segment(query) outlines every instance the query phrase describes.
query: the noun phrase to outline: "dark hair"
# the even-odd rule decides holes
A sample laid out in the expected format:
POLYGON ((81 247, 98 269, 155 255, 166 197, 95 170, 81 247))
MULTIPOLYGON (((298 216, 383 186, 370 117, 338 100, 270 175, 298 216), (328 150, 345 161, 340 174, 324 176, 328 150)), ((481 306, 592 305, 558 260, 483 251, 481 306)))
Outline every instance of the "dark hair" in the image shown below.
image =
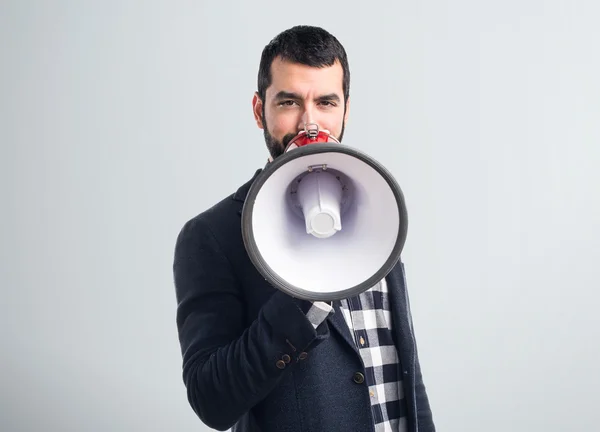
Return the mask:
POLYGON ((271 40, 269 44, 263 49, 258 74, 258 94, 261 100, 265 100, 266 89, 270 86, 272 80, 271 71, 271 65, 274 59, 279 56, 283 60, 314 67, 333 66, 336 60, 340 61, 343 71, 343 81, 344 101, 348 101, 350 82, 350 72, 346 53, 344 48, 336 38, 324 29, 312 26, 300 25, 284 31, 271 40))

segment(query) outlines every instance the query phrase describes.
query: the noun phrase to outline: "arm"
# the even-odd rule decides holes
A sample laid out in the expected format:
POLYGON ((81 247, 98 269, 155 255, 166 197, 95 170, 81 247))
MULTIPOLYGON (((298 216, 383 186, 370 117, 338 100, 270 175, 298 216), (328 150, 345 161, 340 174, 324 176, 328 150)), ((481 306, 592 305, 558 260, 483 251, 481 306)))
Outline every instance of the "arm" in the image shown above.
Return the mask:
POLYGON ((277 290, 265 304, 256 319, 248 328, 244 322, 245 307, 238 281, 231 265, 208 226, 198 218, 185 225, 177 240, 173 267, 177 301, 177 323, 183 359, 183 377, 190 404, 202 421, 210 427, 220 430, 227 430, 246 412, 265 397, 294 365, 295 360, 300 352, 309 350, 329 336, 327 325, 315 328, 302 309, 302 303, 277 290), (293 360, 281 369, 276 364, 287 353, 293 360))

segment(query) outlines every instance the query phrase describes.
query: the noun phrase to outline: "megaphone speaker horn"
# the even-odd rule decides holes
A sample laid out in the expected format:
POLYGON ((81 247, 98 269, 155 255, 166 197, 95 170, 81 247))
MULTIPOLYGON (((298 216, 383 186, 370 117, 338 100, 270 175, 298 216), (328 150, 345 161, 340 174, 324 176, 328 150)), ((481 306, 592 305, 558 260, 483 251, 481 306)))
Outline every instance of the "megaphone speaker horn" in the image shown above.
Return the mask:
POLYGON ((314 301, 330 301, 354 296, 372 287, 387 275, 398 261, 406 239, 408 222, 405 201, 400 187, 385 167, 363 152, 351 147, 335 143, 320 143, 299 147, 283 154, 267 165, 257 177, 249 190, 242 213, 242 235, 245 247, 254 266, 270 284, 294 297, 314 301))

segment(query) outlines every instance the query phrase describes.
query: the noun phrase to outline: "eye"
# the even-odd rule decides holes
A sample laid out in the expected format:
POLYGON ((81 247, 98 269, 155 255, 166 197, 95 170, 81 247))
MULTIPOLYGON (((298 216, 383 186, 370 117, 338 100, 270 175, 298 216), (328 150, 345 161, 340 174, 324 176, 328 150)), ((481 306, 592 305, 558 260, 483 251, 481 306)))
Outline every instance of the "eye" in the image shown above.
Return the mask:
POLYGON ((281 106, 293 106, 296 102, 293 100, 283 100, 285 101, 281 101, 276 105, 281 106))
POLYGON ((327 107, 334 107, 337 105, 334 102, 326 100, 324 100, 319 103, 327 107))

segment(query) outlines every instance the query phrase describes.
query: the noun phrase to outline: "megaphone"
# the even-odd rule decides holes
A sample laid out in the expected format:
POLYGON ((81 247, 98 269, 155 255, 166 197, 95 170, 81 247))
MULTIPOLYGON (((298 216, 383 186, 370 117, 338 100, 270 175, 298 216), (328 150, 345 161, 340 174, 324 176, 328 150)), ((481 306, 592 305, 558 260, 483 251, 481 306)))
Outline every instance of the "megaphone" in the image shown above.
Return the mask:
POLYGON ((341 144, 326 131, 319 131, 315 125, 308 125, 286 148, 285 152, 268 164, 256 178, 249 190, 242 211, 242 236, 248 256, 261 275, 273 286, 296 298, 314 301, 331 301, 355 296, 374 286, 388 274, 399 260, 407 235, 407 211, 402 191, 393 176, 382 164, 358 149, 341 144))

